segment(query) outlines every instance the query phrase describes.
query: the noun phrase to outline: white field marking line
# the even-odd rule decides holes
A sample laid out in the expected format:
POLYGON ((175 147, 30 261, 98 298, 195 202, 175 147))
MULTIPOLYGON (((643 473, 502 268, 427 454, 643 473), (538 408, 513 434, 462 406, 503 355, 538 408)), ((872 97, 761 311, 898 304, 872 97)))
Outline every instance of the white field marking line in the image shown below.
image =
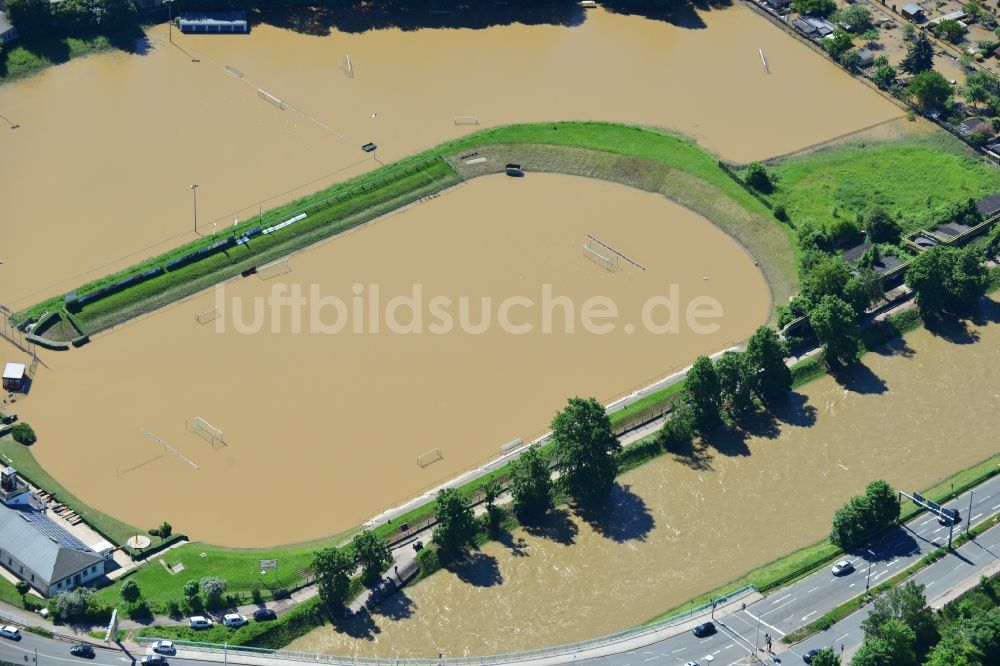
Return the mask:
POLYGON ((806 594, 809 594, 819 589, 818 585, 817 587, 814 587, 806 592, 806 594))
POLYGON ((784 637, 786 633, 775 627, 765 622, 760 618, 756 616, 748 610, 744 610, 745 613, 755 620, 760 621, 760 623, 767 627, 784 637))
POLYGON ((772 601, 772 605, 775 605, 792 595, 789 593, 777 599, 773 602, 772 601))
POLYGON ((770 613, 774 612, 795 601, 797 599, 793 598, 778 606, 772 609, 761 614, 761 618, 762 617, 770 613))
POLYGON ((845 471, 849 471, 848 468, 843 465, 839 463, 836 465, 845 471))

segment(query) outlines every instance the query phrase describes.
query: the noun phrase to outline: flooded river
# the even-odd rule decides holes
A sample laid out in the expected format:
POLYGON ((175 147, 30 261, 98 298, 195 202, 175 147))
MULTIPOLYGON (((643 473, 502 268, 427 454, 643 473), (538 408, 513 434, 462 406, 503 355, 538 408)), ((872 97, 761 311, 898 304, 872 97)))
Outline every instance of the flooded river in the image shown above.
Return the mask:
POLYGON ((152 525, 165 519, 192 538, 229 546, 261 546, 310 540, 337 533, 418 495, 420 491, 499 455, 501 444, 542 432, 567 398, 577 394, 607 399, 745 338, 770 315, 767 283, 746 252, 707 220, 656 195, 601 181, 551 174, 531 174, 525 178, 483 177, 291 258, 289 266, 233 282, 97 337, 91 344, 71 352, 42 354, 47 365, 17 410, 40 434, 33 451, 44 467, 82 500, 131 524, 152 525), (607 271, 601 258, 613 256, 605 246, 584 247, 589 233, 642 265, 644 271, 622 261, 616 273, 607 271), (226 446, 213 446, 185 429, 196 415, 222 431, 226 446), (287 501, 255 502, 252 511, 233 510, 230 495, 240 504, 263 486, 288 495, 287 501), (194 315, 219 305, 223 317, 200 325, 194 315), (692 305, 701 313, 714 302, 721 317, 687 318, 692 305), (164 452, 152 434, 166 442, 189 460, 164 452), (184 488, 185 493, 145 492, 150 486, 184 488), (620 317, 590 317, 609 308, 616 308, 620 317))
POLYGON ((709 446, 678 456, 665 456, 620 477, 617 514, 587 521, 563 515, 541 532, 516 531, 506 543, 488 543, 473 565, 458 573, 442 572, 397 596, 369 623, 338 630, 325 626, 292 643, 291 649, 388 657, 481 654, 554 645, 624 629, 729 581, 744 572, 825 536, 835 509, 873 478, 884 478, 900 489, 917 490, 995 453, 1000 414, 1000 388, 995 373, 1000 345, 1000 305, 993 303, 983 324, 939 338, 921 330, 887 353, 866 355, 864 365, 840 383, 828 377, 807 385, 772 422, 756 424, 751 434, 716 438, 709 446))
POLYGON ((247 36, 190 36, 174 31, 172 45, 163 26, 152 29, 145 55, 106 54, 73 61, 24 81, 0 87, 0 113, 21 127, 0 132, 0 146, 9 157, 10 176, 0 180, 4 214, 0 224, 0 301, 17 309, 194 237, 194 197, 188 186, 197 183, 197 224, 203 233, 273 205, 365 171, 375 165, 358 147, 369 140, 379 144, 378 158, 387 162, 476 129, 477 125, 455 125, 455 116, 476 117, 480 128, 513 122, 575 119, 619 121, 667 127, 686 133, 728 160, 739 162, 784 153, 900 115, 900 110, 746 8, 737 7, 699 12, 680 25, 591 9, 577 25, 500 25, 483 29, 449 28, 406 31, 391 29, 312 36, 262 23, 247 36), (258 88, 283 101, 284 110, 264 99, 258 88), (353 79, 341 69, 345 54, 351 56, 353 79), (765 53, 771 73, 764 71, 759 50, 765 53))

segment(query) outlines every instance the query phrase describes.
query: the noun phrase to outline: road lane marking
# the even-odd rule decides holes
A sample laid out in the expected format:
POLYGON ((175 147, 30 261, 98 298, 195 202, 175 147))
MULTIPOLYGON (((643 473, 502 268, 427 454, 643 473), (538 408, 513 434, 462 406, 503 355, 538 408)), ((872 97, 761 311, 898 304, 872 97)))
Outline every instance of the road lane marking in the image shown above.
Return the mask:
POLYGON ((660 657, 660 655, 655 655, 653 656, 642 660, 643 662, 647 662, 661 658, 660 657))
POLYGON ((771 605, 775 605, 791 596, 791 594, 789 593, 775 600, 771 605))
POLYGON ((835 639, 834 640, 835 643, 838 642, 842 641, 845 638, 849 637, 850 634, 848 633, 849 634, 845 634, 835 639))
POLYGON ((761 614, 762 617, 768 614, 776 611, 793 602, 797 599, 793 598, 780 605, 774 608, 761 614))
POLYGON ((818 612, 817 610, 814 610, 801 618, 801 621, 805 621, 810 617, 818 612))
POLYGON ((809 594, 819 589, 818 585, 817 587, 814 587, 806 592, 806 594, 809 594))
POLYGON ((981 517, 983 514, 981 513, 979 514, 978 514, 971 519, 972 520, 974 521, 981 517))
POLYGON ((783 638, 786 634, 786 633, 762 620, 761 618, 756 616, 748 610, 744 610, 745 613, 755 620, 779 634, 783 638))
POLYGON ((681 648, 674 650, 670 653, 672 654, 683 651, 687 648, 685 647, 681 647, 681 648))
POLYGON ((997 505, 991 508, 991 510, 995 510, 1000 509, 1000 504, 997 505))

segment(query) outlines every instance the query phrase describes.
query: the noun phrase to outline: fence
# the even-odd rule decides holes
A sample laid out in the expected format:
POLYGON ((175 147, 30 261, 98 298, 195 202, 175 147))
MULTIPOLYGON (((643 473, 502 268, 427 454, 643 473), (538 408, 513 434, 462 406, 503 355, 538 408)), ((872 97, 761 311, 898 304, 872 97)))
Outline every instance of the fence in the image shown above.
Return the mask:
MULTIPOLYGON (((228 661, 241 657, 255 657, 264 656, 292 661, 329 664, 385 666, 450 666, 484 664, 506 664, 569 655, 578 655, 582 652, 612 646, 627 640, 645 637, 658 639, 655 634, 684 622, 711 609, 714 603, 709 602, 665 619, 592 639, 545 648, 485 656, 422 658, 381 658, 327 655, 276 649, 245 647, 233 647, 217 644, 175 640, 175 647, 203 653, 225 654, 228 661)), ((714 600, 715 604, 725 604, 756 592, 756 588, 752 584, 714 600)), ((136 640, 142 645, 148 645, 160 639, 153 637, 140 637, 136 640)))

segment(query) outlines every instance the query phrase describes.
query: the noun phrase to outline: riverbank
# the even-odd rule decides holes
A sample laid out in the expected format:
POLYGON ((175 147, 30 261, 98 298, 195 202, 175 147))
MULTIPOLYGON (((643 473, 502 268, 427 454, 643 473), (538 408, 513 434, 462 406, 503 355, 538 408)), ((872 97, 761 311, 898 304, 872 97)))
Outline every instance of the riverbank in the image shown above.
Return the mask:
MULTIPOLYGON (((114 51, 123 51, 121 39, 114 39, 104 35, 93 35, 89 36, 63 36, 32 38, 20 38, 0 49, 0 84, 8 84, 35 75, 49 67, 62 64, 76 58, 114 51)), ((132 43, 132 38, 128 38, 128 43, 132 43)))

